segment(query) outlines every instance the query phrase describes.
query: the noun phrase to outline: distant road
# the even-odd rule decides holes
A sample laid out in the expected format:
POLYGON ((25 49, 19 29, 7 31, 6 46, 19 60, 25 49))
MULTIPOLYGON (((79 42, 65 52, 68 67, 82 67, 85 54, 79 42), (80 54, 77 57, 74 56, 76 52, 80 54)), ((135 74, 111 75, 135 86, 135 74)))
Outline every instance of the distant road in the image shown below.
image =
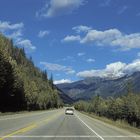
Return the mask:
POLYGON ((77 111, 75 111, 75 115, 65 115, 64 113, 64 109, 57 109, 59 110, 46 111, 30 113, 2 116, 0 118, 0 140, 53 140, 140 140, 140 135, 135 134, 108 124, 104 123, 100 121, 87 116, 77 111))

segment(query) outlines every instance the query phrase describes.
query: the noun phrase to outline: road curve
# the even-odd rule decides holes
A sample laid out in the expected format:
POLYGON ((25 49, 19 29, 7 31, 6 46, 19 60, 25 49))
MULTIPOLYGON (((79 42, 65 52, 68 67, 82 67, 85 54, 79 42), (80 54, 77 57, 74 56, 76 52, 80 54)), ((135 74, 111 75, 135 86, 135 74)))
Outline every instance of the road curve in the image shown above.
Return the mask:
POLYGON ((82 140, 80 139, 87 140, 139 140, 140 136, 122 129, 116 127, 92 118, 77 111, 76 110, 74 115, 65 115, 64 113, 64 109, 57 109, 59 110, 46 111, 30 113, 14 115, 1 116, 0 119, 0 140, 45 140, 43 139, 52 140, 82 140))

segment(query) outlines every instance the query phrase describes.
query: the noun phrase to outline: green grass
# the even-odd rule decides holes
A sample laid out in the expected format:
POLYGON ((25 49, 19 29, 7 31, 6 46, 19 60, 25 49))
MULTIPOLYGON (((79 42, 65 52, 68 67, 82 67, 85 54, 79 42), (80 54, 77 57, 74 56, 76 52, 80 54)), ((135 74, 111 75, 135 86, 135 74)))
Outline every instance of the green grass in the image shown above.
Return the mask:
POLYGON ((101 117, 96 115, 97 114, 92 113, 82 112, 80 112, 87 115, 91 117, 99 120, 108 124, 118 127, 122 129, 124 129, 137 134, 140 135, 140 129, 135 127, 130 126, 127 122, 119 120, 115 121, 112 120, 105 117, 101 117))

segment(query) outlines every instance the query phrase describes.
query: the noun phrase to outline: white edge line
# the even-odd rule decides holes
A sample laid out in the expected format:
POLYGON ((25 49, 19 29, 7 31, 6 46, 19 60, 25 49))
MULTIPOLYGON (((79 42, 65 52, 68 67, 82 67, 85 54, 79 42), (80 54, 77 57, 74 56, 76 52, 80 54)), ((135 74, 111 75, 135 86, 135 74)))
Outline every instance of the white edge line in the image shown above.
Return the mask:
POLYGON ((60 136, 58 135, 54 136, 56 135, 52 136, 54 135, 50 135, 36 136, 38 135, 33 136, 29 135, 30 136, 22 136, 16 135, 18 136, 10 136, 6 138, 11 138, 9 137, 14 138, 80 138, 78 137, 83 138, 96 137, 98 136, 91 136, 88 135, 86 136, 87 135, 83 136, 78 135, 80 136, 76 135, 72 136, 73 135, 65 135, 67 136, 63 135, 65 136, 61 135, 60 136))
POLYGON ((75 115, 76 117, 89 129, 95 134, 97 135, 95 136, 97 136, 102 140, 104 140, 102 136, 101 136, 89 126, 76 114, 75 115))
MULTIPOLYGON (((124 137, 125 138, 140 138, 140 135, 138 134, 134 135, 122 135, 110 136, 111 135, 101 136, 104 137, 109 137, 114 138, 112 137, 116 138, 120 138, 118 137, 122 138, 124 137)), ((92 117, 79 112, 79 113, 88 118, 91 120, 96 120, 98 119, 92 118, 92 117)), ((100 121, 99 119, 98 121, 100 121)), ((102 123, 104 123, 103 121, 102 123)))
MULTIPOLYGON (((85 135, 78 135, 80 136, 76 135, 55 135, 57 136, 53 135, 17 135, 13 136, 9 136, 6 138, 55 138, 53 137, 58 138, 76 138, 80 137, 81 138, 85 138, 96 137, 96 138, 99 136, 85 135)), ((107 136, 103 136, 101 137, 108 138, 140 138, 140 136, 120 136, 122 135, 118 136, 109 136, 105 135, 107 136)))

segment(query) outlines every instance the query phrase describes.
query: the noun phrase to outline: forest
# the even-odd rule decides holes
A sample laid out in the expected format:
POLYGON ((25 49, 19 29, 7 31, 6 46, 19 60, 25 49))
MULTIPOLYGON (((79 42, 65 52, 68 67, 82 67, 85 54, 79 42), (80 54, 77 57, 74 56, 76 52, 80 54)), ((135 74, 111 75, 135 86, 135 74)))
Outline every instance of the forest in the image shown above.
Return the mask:
POLYGON ((55 108, 59 107, 62 103, 62 102, 58 95, 58 91, 57 90, 53 84, 53 80, 52 75, 49 79, 46 71, 42 71, 33 64, 32 58, 27 58, 24 48, 19 48, 16 46, 14 46, 13 41, 0 34, 0 112, 14 111, 29 110, 47 109, 51 108, 55 108))
POLYGON ((111 97, 107 98, 108 99, 103 99, 102 97, 98 95, 94 97, 93 98, 93 99, 87 102, 88 101, 79 101, 75 103, 75 109, 86 112, 90 113, 94 113, 96 115, 106 117, 115 121, 119 120, 124 121, 128 123, 132 126, 139 128, 140 128, 140 95, 135 94, 131 92, 128 92, 127 94, 120 97, 115 98, 111 97))

